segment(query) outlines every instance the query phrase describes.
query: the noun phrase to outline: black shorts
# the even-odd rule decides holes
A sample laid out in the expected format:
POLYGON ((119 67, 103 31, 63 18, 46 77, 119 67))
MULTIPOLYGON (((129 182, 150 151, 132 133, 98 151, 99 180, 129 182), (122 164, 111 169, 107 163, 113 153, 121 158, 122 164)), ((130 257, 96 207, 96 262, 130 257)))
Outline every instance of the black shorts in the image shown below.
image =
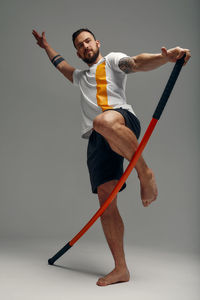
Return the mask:
MULTIPOLYGON (((96 194, 98 186, 111 180, 119 180, 123 174, 124 170, 123 166, 124 158, 112 150, 109 145, 105 138, 94 130, 93 131, 89 138, 88 146, 87 151, 87 162, 91 184, 92 192, 96 194)), ((134 114, 125 109, 119 108, 114 110, 122 114, 125 120, 125 125, 132 130, 136 137, 139 138, 141 129, 139 120, 134 114)), ((122 191, 126 186, 125 182, 120 191, 122 191)))

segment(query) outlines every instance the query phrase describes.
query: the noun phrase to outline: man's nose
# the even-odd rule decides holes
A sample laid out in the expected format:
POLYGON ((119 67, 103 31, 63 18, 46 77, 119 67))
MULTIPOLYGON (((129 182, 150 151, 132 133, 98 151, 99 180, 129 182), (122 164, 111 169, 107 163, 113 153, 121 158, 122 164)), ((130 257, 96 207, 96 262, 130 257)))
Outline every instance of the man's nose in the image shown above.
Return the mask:
POLYGON ((88 44, 87 43, 83 43, 84 47, 84 49, 87 49, 88 48, 88 44))

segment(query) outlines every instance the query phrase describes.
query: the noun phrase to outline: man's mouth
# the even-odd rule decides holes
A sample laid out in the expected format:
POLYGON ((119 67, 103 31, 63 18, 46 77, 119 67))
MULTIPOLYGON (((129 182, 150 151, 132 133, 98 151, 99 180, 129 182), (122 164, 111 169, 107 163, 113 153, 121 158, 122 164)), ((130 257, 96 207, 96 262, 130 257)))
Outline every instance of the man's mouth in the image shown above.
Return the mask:
POLYGON ((87 53, 92 52, 92 50, 88 50, 88 52, 87 50, 85 54, 89 54, 87 53))

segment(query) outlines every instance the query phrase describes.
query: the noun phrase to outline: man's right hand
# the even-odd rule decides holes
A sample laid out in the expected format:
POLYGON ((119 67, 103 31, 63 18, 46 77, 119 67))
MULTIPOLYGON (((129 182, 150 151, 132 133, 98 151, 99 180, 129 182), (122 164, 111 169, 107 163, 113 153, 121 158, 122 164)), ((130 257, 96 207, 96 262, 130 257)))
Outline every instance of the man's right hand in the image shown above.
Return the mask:
MULTIPOLYGON (((60 56, 61 58, 61 55, 57 52, 48 44, 45 35, 45 31, 44 33, 43 31, 41 36, 36 30, 33 30, 32 33, 36 40, 37 40, 37 44, 42 48, 45 49, 46 52, 50 60, 52 61, 52 59, 56 56, 60 56)), ((68 64, 66 60, 64 60, 59 63, 56 68, 70 81, 73 83, 73 71, 74 73, 75 68, 68 64)))
POLYGON ((45 35, 45 31, 44 33, 43 31, 41 36, 36 30, 33 30, 32 33, 35 38, 37 41, 37 43, 41 48, 46 49, 48 45, 45 35))

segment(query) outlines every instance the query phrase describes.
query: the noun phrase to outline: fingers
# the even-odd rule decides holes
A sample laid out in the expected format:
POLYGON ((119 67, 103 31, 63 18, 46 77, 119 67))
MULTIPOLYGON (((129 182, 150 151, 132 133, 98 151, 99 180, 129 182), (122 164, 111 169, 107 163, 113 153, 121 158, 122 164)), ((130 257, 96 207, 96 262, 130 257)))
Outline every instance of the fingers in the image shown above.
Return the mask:
POLYGON ((182 58, 185 53, 185 50, 183 49, 182 48, 176 58, 177 60, 182 58))
POLYGON ((167 56, 167 51, 166 47, 162 47, 161 49, 162 53, 163 56, 167 56))
POLYGON ((45 34, 45 32, 42 32, 42 39, 45 44, 47 42, 45 34))
POLYGON ((41 36, 37 33, 39 32, 36 32, 34 29, 32 32, 33 35, 37 41, 37 42, 41 40, 41 36))
POLYGON ((32 30, 32 35, 33 33, 34 37, 38 39, 40 36, 36 30, 32 30))
POLYGON ((187 63, 191 56, 190 51, 189 49, 184 49, 180 48, 180 50, 179 55, 178 53, 176 60, 177 58, 177 60, 182 58, 184 55, 185 53, 186 55, 186 56, 184 60, 184 65, 187 63))
POLYGON ((45 39, 45 31, 41 33, 43 34, 41 36, 37 31, 33 29, 32 32, 32 33, 37 40, 43 38, 44 37, 45 39))
POLYGON ((185 60, 184 65, 187 63, 191 56, 191 54, 189 49, 185 49, 185 52, 186 56, 184 60, 184 62, 185 60))
MULTIPOLYGON (((170 49, 167 51, 167 55, 169 59, 170 62, 175 62, 180 59, 184 56, 185 53, 186 55, 186 56, 184 60, 184 66, 187 63, 191 56, 190 51, 189 49, 179 48, 181 47, 177 47, 170 49)), ((163 49, 165 47, 161 48, 163 49)), ((165 50, 163 50, 161 50, 163 51, 165 50)))

